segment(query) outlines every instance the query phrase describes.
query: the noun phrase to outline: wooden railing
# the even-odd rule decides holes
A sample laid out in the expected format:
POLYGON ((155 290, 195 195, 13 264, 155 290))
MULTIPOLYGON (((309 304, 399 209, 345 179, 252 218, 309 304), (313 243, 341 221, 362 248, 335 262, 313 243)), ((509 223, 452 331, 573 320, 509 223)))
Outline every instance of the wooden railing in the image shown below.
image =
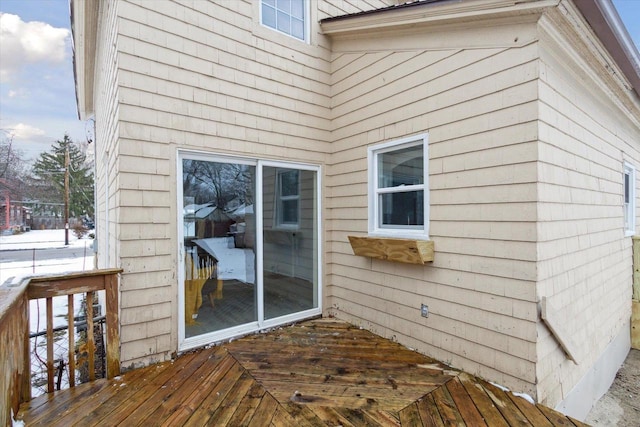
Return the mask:
MULTIPOLYGON (((120 345, 118 319, 118 276, 122 269, 105 269, 59 275, 33 277, 24 280, 18 284, 0 286, 0 364, 3 368, 0 372, 0 425, 11 425, 11 412, 17 413, 20 404, 31 399, 31 370, 29 331, 29 300, 45 298, 46 304, 47 352, 47 392, 53 392, 55 374, 53 344, 53 298, 66 296, 68 305, 69 347, 68 361, 69 365, 69 387, 75 386, 75 346, 73 328, 75 323, 74 310, 74 294, 86 294, 87 317, 87 340, 88 366, 94 367, 95 339, 93 332, 93 302, 97 291, 105 290, 106 328, 106 377, 112 378, 120 374, 119 349, 120 345)), ((93 369, 89 369, 90 380, 96 379, 93 369)))

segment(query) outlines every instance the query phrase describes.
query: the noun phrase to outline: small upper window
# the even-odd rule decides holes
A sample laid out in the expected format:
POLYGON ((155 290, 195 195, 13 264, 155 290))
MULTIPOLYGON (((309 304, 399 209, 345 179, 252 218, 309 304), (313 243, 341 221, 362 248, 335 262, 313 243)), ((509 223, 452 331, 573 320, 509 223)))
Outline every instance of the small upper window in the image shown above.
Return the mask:
POLYGON ((282 169, 277 171, 277 210, 276 214, 277 222, 277 226, 288 228, 297 228, 299 224, 300 187, 299 182, 299 170, 282 169))
POLYGON ((427 135, 423 135, 369 148, 369 164, 370 178, 369 205, 370 209, 369 220, 369 233, 393 236, 407 235, 428 238, 428 172, 427 135))
POLYGON ((623 189, 624 193, 624 219, 625 235, 635 235, 635 217, 636 219, 635 210, 635 168, 630 164, 625 162, 623 167, 624 169, 623 177, 624 181, 623 189))
POLYGON ((264 25, 303 41, 307 39, 306 28, 307 17, 306 8, 306 0, 261 0, 261 23, 264 25))

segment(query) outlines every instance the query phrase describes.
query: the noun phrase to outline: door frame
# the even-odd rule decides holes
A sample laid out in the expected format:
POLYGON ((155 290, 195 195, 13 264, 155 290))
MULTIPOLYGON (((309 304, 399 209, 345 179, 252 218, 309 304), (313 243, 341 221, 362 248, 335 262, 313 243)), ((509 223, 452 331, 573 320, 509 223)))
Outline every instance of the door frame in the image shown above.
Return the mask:
POLYGON ((322 276, 322 207, 321 202, 322 198, 321 187, 322 169, 320 165, 306 163, 263 159, 254 157, 246 157, 191 150, 178 150, 176 163, 177 231, 177 301, 178 351, 184 351, 247 334, 316 316, 322 314, 322 276), (182 179, 183 171, 182 164, 184 159, 249 165, 256 167, 256 176, 254 200, 254 206, 256 233, 255 240, 257 321, 192 337, 185 337, 185 302, 184 287, 185 273, 184 262, 180 262, 185 257, 183 215, 184 203, 182 179), (267 320, 264 319, 263 240, 263 167, 285 168, 312 171, 316 173, 315 203, 316 239, 315 246, 316 266, 316 291, 317 307, 310 309, 267 320))

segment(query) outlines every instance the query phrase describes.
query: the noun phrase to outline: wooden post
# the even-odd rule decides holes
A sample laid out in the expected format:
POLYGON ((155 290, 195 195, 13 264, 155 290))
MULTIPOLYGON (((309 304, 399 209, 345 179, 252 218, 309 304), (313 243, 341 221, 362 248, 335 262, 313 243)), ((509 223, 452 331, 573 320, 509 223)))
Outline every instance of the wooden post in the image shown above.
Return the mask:
POLYGON ((76 367, 75 358, 75 334, 74 332, 75 328, 74 295, 68 295, 67 300, 68 307, 67 320, 69 328, 68 339, 68 363, 69 385, 71 387, 75 387, 75 371, 76 367))
POLYGON ((53 333, 53 300, 51 296, 46 299, 46 320, 47 318, 46 332, 47 342, 46 340, 47 360, 46 362, 47 366, 47 393, 54 393, 54 357, 53 344, 54 340, 53 333))
POLYGON ((120 375, 120 348, 119 325, 118 300, 118 279, 117 273, 104 276, 105 283, 104 284, 105 292, 107 320, 106 321, 107 330, 106 343, 106 355, 107 359, 106 370, 106 378, 111 379, 120 375))
POLYGON ((89 380, 95 381, 95 353, 96 347, 95 343, 94 324, 93 318, 94 318, 93 308, 94 300, 94 292, 86 292, 86 317, 87 339, 88 368, 89 380))

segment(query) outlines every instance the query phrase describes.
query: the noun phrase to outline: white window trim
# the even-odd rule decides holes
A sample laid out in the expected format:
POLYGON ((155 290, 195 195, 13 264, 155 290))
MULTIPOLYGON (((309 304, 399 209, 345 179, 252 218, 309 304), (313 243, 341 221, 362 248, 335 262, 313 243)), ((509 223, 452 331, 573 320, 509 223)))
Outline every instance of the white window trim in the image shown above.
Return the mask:
POLYGON ((430 217, 429 208, 430 200, 429 195, 428 144, 428 133, 416 135, 385 143, 375 145, 368 148, 368 205, 369 209, 368 216, 368 234, 372 236, 391 237, 423 239, 428 241, 429 237, 429 221, 430 217), (423 171, 424 175, 422 184, 424 207, 423 205, 424 219, 423 229, 381 228, 378 225, 379 202, 378 197, 378 168, 377 155, 383 153, 422 143, 423 149, 423 171))
POLYGON ((310 0, 303 0, 304 14, 304 23, 303 25, 304 37, 305 38, 301 39, 285 32, 281 31, 276 28, 271 27, 263 23, 262 10, 262 6, 263 0, 258 0, 259 17, 259 21, 261 26, 270 30, 278 33, 297 41, 302 42, 309 44, 310 42, 310 32, 311 28, 310 23, 311 18, 310 7, 310 0))
POLYGON ((275 228, 282 229, 291 229, 295 230, 299 229, 300 215, 300 175, 298 172, 297 187, 297 194, 289 196, 282 196, 281 191, 281 175, 294 171, 299 171, 292 169, 277 169, 276 174, 276 198, 275 209, 276 211, 274 216, 276 224, 274 224, 275 228), (296 200, 297 204, 296 223, 284 223, 282 220, 283 209, 282 202, 289 200, 296 200))
POLYGON ((625 236, 632 236, 636 234, 635 230, 636 222, 636 174, 635 167, 631 164, 625 161, 623 164, 623 207, 625 211, 624 214, 628 220, 624 222, 625 236), (629 189, 629 203, 627 204, 624 199, 625 193, 625 184, 624 179, 626 175, 629 175, 630 188, 629 189))

